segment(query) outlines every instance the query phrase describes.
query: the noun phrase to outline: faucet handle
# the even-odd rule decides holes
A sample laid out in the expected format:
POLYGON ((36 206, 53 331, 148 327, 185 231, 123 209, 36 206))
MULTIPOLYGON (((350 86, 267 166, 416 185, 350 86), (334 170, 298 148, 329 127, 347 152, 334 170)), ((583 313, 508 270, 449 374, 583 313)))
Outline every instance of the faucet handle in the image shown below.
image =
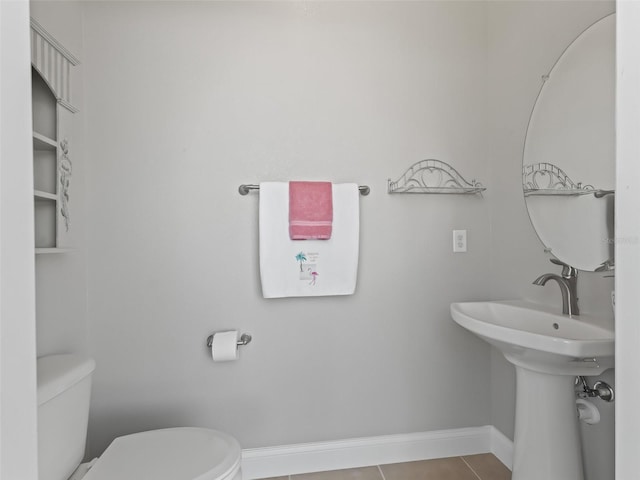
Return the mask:
POLYGON ((577 277, 578 271, 577 269, 555 258, 550 258, 550 262, 552 263, 563 267, 561 275, 565 278, 570 278, 577 277))

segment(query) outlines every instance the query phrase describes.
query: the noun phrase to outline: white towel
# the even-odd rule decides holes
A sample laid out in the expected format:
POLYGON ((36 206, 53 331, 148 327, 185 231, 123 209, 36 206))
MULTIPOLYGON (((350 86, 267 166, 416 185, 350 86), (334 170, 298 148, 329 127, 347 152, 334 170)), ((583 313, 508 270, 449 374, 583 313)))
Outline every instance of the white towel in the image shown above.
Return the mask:
POLYGON ((290 240, 289 235, 288 206, 289 198, 288 182, 266 182, 260 184, 259 221, 260 245, 260 271, 264 298, 311 296, 346 295, 353 294, 356 286, 359 248, 359 192, 357 184, 336 184, 332 185, 334 214, 332 238, 328 240, 290 240))

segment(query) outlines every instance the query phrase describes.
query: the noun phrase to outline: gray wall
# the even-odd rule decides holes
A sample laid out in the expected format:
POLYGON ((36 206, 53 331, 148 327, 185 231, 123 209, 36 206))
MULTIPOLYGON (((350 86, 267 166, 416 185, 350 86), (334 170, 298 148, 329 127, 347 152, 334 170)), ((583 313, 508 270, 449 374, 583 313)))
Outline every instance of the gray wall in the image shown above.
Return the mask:
POLYGON ((447 312, 451 301, 482 299, 489 295, 490 199, 473 196, 387 196, 385 179, 399 176, 414 162, 428 157, 449 161, 468 177, 488 182, 486 107, 486 4, 474 2, 368 3, 252 3, 90 2, 85 8, 86 140, 91 153, 87 168, 90 349, 97 362, 90 432, 92 453, 99 453, 114 436, 149 428, 186 424, 219 428, 236 436, 244 448, 490 424, 490 352, 486 345, 455 325, 447 312), (372 186, 371 196, 361 198, 361 247, 358 291, 351 297, 263 300, 260 295, 257 249, 257 195, 242 197, 236 191, 240 183, 291 179, 353 181, 372 186), (210 332, 231 328, 253 333, 254 340, 235 363, 212 364, 203 345, 210 332), (452 229, 469 231, 469 253, 452 254, 452 229))
MULTIPOLYGON (((176 425, 202 425, 226 430, 251 447, 492 424, 509 436, 513 434, 514 375, 512 367, 495 351, 453 324, 447 311, 450 301, 522 297, 558 305, 558 291, 529 284, 538 274, 553 270, 528 220, 519 184, 524 129, 543 74, 565 46, 589 24, 613 10, 613 2, 204 3, 142 2, 83 3, 84 18, 76 23, 78 4, 36 2, 31 13, 64 42, 79 42, 85 89, 84 117, 88 264, 69 267, 75 260, 46 259, 52 269, 39 268, 39 352, 87 348, 97 361, 90 431, 90 454, 99 454, 113 437, 134 431, 176 425), (260 297, 257 249, 257 194, 241 197, 236 190, 240 183, 291 179, 355 181, 372 186, 372 195, 361 198, 361 245, 358 289, 353 297, 265 300, 260 297), (411 163, 424 158, 441 158, 489 187, 483 196, 387 196, 385 179, 398 177, 411 163), (212 364, 202 344, 212 331, 231 328, 252 332, 254 340, 234 363, 212 364), (60 277, 75 282, 72 314, 56 303, 60 277), (469 231, 469 253, 451 253, 451 229, 469 231)), ((579 290, 583 311, 611 314, 607 302, 612 280, 582 273, 579 290)), ((609 423, 587 434, 585 445, 603 445, 613 434, 613 414, 604 410, 609 423)), ((599 448, 598 468, 611 472, 613 452, 599 448)))

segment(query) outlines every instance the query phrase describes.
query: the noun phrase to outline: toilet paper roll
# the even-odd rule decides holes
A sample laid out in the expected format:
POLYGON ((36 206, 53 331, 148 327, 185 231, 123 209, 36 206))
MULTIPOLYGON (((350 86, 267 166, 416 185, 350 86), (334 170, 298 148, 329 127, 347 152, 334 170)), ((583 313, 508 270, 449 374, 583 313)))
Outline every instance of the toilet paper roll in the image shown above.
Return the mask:
POLYGON ((238 347, 237 343, 238 335, 237 331, 233 330, 233 331, 218 332, 213 335, 213 339, 211 347, 212 355, 213 362, 230 361, 238 359, 238 347))

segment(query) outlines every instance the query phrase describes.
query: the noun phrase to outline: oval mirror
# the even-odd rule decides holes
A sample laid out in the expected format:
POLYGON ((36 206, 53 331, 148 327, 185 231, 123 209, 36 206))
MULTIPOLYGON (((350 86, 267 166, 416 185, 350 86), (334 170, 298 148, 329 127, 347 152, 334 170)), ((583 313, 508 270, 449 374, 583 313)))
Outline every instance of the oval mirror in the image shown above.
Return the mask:
POLYGON ((567 47, 548 74, 542 77, 543 84, 536 100, 527 128, 523 158, 523 188, 528 212, 532 223, 546 250, 559 260, 581 270, 592 271, 613 268, 613 220, 615 173, 614 103, 615 83, 615 14, 611 14, 592 25, 567 47))

